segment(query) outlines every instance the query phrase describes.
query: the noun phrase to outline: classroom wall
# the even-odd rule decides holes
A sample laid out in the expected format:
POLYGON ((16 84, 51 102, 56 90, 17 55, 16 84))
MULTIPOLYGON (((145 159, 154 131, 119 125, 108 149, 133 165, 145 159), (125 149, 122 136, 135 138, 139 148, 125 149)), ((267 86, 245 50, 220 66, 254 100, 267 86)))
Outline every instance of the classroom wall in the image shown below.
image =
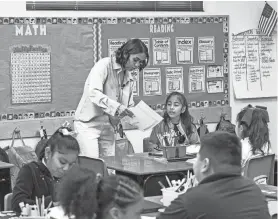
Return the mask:
MULTIPOLYGON (((229 33, 234 34, 250 29, 257 28, 258 22, 265 3, 265 1, 204 1, 204 8, 205 12, 178 13, 170 12, 128 12, 93 12, 55 11, 26 11, 25 1, 0 1, 0 13, 1 17, 11 17, 15 16, 22 17, 56 17, 80 17, 84 16, 93 17, 121 17, 162 16, 172 16, 195 15, 230 15, 230 28, 229 33)), ((272 147, 275 153, 277 154, 277 98, 270 98, 250 99, 238 100, 234 99, 233 89, 230 89, 230 101, 232 109, 232 122, 235 122, 236 115, 242 108, 248 104, 267 106, 270 117, 270 125, 269 123, 272 147)), ((142 151, 142 139, 151 133, 141 133, 143 132, 133 130, 126 133, 134 146, 136 152, 142 151)), ((26 139, 26 145, 35 146, 39 139, 31 138, 33 139, 26 139)), ((277 1, 268 1, 269 4, 277 11, 277 1)), ((0 141, 0 146, 2 147, 10 144, 10 140, 0 141)), ((212 132, 215 128, 215 124, 209 124, 208 128, 212 132)), ((232 87, 232 82, 230 79, 230 87, 232 87)), ((276 35, 277 33, 277 27, 276 29, 276 35)), ((231 34, 229 39, 231 40, 231 34)))

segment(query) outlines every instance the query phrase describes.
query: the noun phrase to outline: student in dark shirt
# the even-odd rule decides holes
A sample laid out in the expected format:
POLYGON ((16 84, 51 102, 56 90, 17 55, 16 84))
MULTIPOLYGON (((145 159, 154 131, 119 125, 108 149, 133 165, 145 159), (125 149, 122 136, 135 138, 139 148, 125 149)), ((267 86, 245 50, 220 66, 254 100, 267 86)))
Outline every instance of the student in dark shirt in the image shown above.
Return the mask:
POLYGON ((57 201, 55 197, 57 192, 56 189, 60 179, 62 178, 65 173, 76 161, 78 157, 80 150, 79 145, 76 139, 72 135, 75 133, 68 127, 61 127, 53 134, 47 142, 44 149, 44 154, 42 158, 39 162, 32 162, 27 164, 22 167, 18 175, 17 180, 15 186, 13 190, 12 205, 12 210, 19 213, 21 212, 21 210, 18 203, 22 202, 32 205, 36 203, 36 197, 41 198, 44 194, 45 200, 45 207, 47 207, 51 201, 55 203, 57 201))
POLYGON ((241 144, 236 135, 225 132, 216 132, 207 134, 201 138, 201 146, 195 163, 193 167, 196 179, 200 183, 195 187, 188 189, 187 192, 181 195, 176 199, 157 217, 160 219, 252 219, 270 219, 267 203, 264 196, 258 186, 252 181, 241 175, 241 144))

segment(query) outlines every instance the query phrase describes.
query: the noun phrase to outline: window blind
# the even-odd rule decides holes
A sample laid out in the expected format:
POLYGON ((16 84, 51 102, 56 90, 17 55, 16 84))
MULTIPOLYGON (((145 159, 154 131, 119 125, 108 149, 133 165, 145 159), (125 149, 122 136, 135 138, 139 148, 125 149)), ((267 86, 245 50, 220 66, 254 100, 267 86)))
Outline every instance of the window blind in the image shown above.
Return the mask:
POLYGON ((74 10, 79 11, 182 11, 180 12, 189 11, 196 11, 203 12, 203 1, 26 1, 26 11, 35 10, 66 10, 70 11, 74 10))

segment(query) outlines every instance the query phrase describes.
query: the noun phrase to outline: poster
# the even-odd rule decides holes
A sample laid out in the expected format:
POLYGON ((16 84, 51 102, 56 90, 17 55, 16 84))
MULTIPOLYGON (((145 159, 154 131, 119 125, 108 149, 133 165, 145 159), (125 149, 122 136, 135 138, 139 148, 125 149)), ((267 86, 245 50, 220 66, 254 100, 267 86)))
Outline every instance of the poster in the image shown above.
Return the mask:
POLYGON ((224 89, 223 88, 223 80, 214 80, 212 81, 208 81, 207 84, 207 92, 210 93, 222 93, 224 89))
POLYGON ((12 104, 21 104, 42 103, 46 103, 51 102, 51 64, 51 48, 46 45, 15 45, 10 48, 11 56, 11 79, 12 95, 12 104))
POLYGON ((177 64, 193 64, 193 56, 194 38, 192 37, 176 37, 176 56, 177 64))
POLYGON ((127 39, 108 39, 108 53, 109 57, 119 48, 126 42, 127 42, 127 39))
POLYGON ((170 65, 171 63, 171 59, 170 42, 170 38, 153 38, 153 65, 170 65))
POLYGON ((151 96, 160 95, 162 94, 161 87, 161 72, 160 68, 145 68, 143 71, 143 95, 146 96, 151 96))
POLYGON ((211 65, 207 67, 207 78, 212 78, 223 77, 223 66, 219 65, 211 65))
POLYGON ((168 94, 175 91, 178 92, 184 93, 184 89, 183 74, 183 67, 167 67, 166 70, 166 94, 168 94))
POLYGON ((191 66, 189 69, 189 93, 196 93, 205 92, 205 66, 191 66))
POLYGON ((260 30, 252 29, 232 37, 232 74, 233 86, 236 98, 242 99, 245 98, 252 98, 273 97, 277 97, 277 33, 274 33, 271 37, 266 36, 259 31, 260 30))
POLYGON ((139 70, 137 69, 134 70, 129 73, 132 75, 133 79, 133 95, 135 96, 139 96, 139 70))
POLYGON ((212 37, 198 37, 198 53, 199 63, 214 63, 215 61, 215 43, 214 36, 210 36, 212 37))

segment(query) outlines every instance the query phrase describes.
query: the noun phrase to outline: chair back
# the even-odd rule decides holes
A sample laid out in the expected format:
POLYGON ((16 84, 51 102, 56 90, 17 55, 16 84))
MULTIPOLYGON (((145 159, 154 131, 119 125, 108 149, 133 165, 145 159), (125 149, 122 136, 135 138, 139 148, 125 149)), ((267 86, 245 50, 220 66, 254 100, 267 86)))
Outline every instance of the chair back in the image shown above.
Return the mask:
POLYGON ((143 152, 151 152, 152 150, 152 145, 151 147, 149 140, 151 139, 148 137, 146 138, 144 138, 143 141, 143 152))
POLYGON ((267 184, 272 185, 273 185, 274 177, 274 170, 275 154, 269 154, 269 155, 253 157, 248 160, 243 170, 243 175, 253 180, 256 179, 260 179, 261 177, 259 176, 266 176, 267 178, 267 184))
POLYGON ((103 160, 99 158, 94 158, 83 156, 79 156, 78 160, 79 164, 80 167, 94 171, 95 173, 99 173, 104 177, 108 176, 108 172, 107 167, 104 161, 105 160, 103 160))
POLYGON ((11 193, 9 193, 5 195, 4 200, 4 211, 11 211, 12 209, 11 203, 12 199, 12 195, 14 194, 11 193))

